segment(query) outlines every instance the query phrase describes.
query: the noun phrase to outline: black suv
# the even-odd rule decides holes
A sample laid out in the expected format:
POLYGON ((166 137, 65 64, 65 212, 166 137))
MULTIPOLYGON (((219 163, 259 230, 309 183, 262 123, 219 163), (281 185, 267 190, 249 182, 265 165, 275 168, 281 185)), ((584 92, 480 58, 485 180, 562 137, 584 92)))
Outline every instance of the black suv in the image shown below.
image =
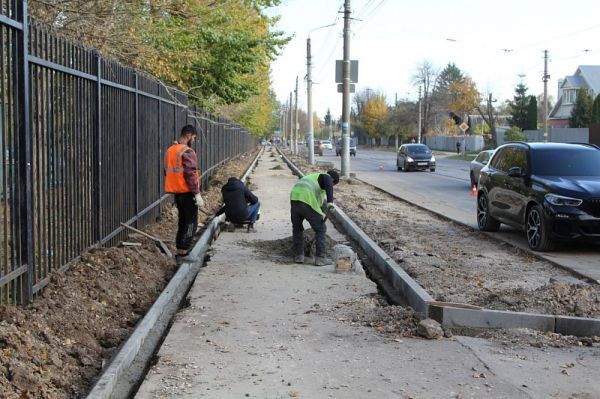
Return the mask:
POLYGON ((538 251, 552 250, 556 240, 572 240, 580 238, 600 240, 600 147, 588 144, 544 143, 509 143, 498 148, 490 162, 481 171, 478 188, 477 217, 478 227, 485 231, 498 231, 501 222, 522 229, 526 232, 529 247, 538 251))

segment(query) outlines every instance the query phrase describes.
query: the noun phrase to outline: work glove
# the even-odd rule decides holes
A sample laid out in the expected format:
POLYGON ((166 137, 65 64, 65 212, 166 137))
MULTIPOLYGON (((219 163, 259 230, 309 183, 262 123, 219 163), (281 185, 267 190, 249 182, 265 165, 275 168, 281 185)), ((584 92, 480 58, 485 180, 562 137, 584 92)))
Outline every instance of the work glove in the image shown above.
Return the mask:
POLYGON ((335 205, 332 203, 327 203, 326 208, 327 212, 332 213, 336 212, 335 211, 335 205))
POLYGON ((196 206, 201 208, 204 207, 204 201, 200 193, 196 193, 198 194, 195 194, 194 199, 196 206))

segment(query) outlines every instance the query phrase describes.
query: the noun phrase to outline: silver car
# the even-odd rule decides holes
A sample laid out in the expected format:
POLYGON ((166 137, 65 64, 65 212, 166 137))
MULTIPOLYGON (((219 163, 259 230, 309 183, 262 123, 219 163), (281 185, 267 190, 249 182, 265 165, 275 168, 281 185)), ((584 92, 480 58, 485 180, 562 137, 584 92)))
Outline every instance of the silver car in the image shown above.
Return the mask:
POLYGON ((479 175, 482 168, 487 165, 493 154, 495 150, 484 150, 478 154, 476 158, 470 163, 470 178, 471 186, 478 184, 479 175))

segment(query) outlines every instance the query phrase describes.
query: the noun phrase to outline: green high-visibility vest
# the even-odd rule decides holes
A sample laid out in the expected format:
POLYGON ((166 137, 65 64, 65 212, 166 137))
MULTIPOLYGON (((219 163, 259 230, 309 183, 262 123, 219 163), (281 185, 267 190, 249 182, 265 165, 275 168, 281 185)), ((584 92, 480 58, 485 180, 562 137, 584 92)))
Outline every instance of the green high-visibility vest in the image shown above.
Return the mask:
POLYGON ((326 194, 325 190, 321 189, 318 182, 318 178, 321 173, 315 173, 306 175, 295 184, 291 192, 290 199, 293 201, 300 201, 305 203, 311 207, 316 212, 321 215, 323 215, 321 207, 326 198, 326 194))

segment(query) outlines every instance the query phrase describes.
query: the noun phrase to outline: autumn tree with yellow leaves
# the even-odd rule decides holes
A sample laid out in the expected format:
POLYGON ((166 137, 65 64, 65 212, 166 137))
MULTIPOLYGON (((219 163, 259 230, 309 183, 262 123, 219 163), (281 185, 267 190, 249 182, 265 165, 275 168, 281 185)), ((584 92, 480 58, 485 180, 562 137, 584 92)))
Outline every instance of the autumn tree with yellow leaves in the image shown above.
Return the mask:
POLYGON ((264 14, 266 9, 279 4, 279 0, 146 0, 98 0, 94 1, 74 0, 31 0, 30 14, 62 35, 97 49, 107 58, 112 58, 146 72, 187 93, 191 101, 207 110, 227 113, 235 116, 235 121, 246 125, 256 135, 263 135, 272 128, 273 102, 270 90, 269 65, 289 39, 282 33, 271 29, 277 20, 264 14), (248 113, 239 111, 244 108, 248 113))
POLYGON ((388 112, 388 108, 385 95, 381 93, 376 93, 368 95, 361 116, 361 125, 370 137, 378 139, 385 135, 384 123, 388 112))

